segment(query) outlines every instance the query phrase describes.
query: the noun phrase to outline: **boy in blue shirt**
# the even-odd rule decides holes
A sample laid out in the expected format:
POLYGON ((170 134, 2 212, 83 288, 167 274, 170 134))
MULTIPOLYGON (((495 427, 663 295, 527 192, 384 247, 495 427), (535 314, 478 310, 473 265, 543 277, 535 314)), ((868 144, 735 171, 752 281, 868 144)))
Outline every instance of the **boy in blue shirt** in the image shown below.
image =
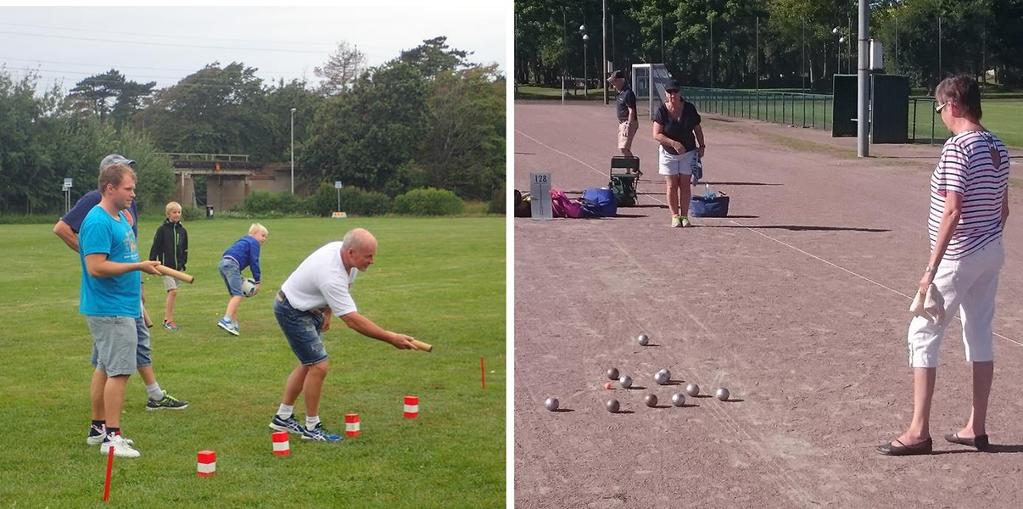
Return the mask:
POLYGON ((230 296, 224 316, 216 325, 233 335, 239 336, 240 330, 237 314, 238 308, 244 296, 242 289, 243 279, 240 272, 250 266, 256 288, 252 295, 257 294, 261 283, 261 275, 259 260, 261 245, 267 240, 268 230, 259 223, 255 223, 250 226, 248 234, 231 245, 224 253, 218 268, 227 288, 230 296))

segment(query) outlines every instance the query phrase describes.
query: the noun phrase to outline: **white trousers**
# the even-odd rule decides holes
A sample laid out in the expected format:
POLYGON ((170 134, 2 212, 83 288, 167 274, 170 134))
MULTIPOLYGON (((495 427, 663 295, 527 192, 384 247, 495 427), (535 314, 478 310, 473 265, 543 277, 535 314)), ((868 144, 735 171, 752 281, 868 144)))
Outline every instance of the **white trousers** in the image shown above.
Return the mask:
POLYGON ((962 323, 965 357, 968 362, 985 362, 993 360, 993 333, 992 328, 999 273, 1004 261, 1004 248, 1000 238, 981 249, 959 260, 943 260, 936 269, 933 282, 945 303, 945 317, 942 323, 934 323, 922 317, 914 317, 909 324, 908 335, 910 366, 930 368, 937 367, 939 349, 947 328, 958 310, 962 323))

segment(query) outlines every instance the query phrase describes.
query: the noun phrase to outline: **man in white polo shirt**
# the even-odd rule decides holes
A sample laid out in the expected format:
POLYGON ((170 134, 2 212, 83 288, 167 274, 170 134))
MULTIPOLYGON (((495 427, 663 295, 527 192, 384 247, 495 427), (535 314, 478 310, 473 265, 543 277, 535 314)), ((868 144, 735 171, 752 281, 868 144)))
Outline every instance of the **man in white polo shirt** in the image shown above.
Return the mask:
POLYGON ((383 329, 359 313, 350 294, 350 287, 360 271, 365 271, 373 262, 378 242, 369 231, 359 228, 348 231, 341 242, 331 242, 319 248, 306 258, 284 283, 275 299, 274 310, 278 322, 299 362, 288 377, 279 410, 270 423, 271 429, 299 434, 303 439, 331 442, 343 440, 340 435, 326 432, 319 417, 318 409, 322 386, 329 369, 328 357, 322 341, 323 333, 329 329, 332 314, 341 318, 348 327, 368 337, 389 343, 399 349, 413 349, 412 337, 383 329), (303 391, 305 392, 306 423, 303 427, 293 416, 294 404, 303 391))

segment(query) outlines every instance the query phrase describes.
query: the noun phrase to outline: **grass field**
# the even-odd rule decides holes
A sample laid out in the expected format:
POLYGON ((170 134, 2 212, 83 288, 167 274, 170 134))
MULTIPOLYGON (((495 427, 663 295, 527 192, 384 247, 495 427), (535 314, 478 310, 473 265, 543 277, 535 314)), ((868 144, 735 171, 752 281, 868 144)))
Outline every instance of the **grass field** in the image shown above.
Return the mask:
MULTIPOLYGON (((832 103, 830 98, 805 101, 805 114, 803 101, 787 96, 783 101, 780 94, 773 95, 763 92, 758 110, 756 103, 746 96, 744 100, 729 97, 723 94, 715 97, 694 97, 693 101, 701 111, 745 118, 757 118, 766 121, 830 129, 832 125, 832 103)), ((1023 147, 1023 99, 991 97, 983 99, 983 125, 998 135, 1009 147, 1023 147)), ((937 114, 932 117, 933 103, 928 100, 918 100, 914 111, 912 99, 909 106, 909 135, 919 142, 925 142, 932 137, 932 125, 935 143, 942 143, 949 135, 937 114), (913 121, 917 124, 913 132, 913 121)), ((559 99, 561 89, 527 86, 518 86, 517 97, 521 99, 559 99)), ((574 97, 570 92, 565 99, 578 100, 603 100, 601 89, 589 90, 589 95, 584 97, 581 92, 574 97)), ((613 100, 613 91, 609 97, 613 100)))
MULTIPOLYGON (((197 280, 179 291, 176 334, 159 328, 165 295, 159 281, 146 275, 147 308, 158 325, 153 330, 154 367, 159 383, 177 397, 191 402, 185 411, 145 412, 145 388, 136 374, 129 381, 122 424, 126 435, 134 439, 143 457, 115 461, 111 507, 501 507, 505 500, 505 238, 503 217, 414 219, 407 218, 281 219, 264 221, 271 234, 262 251, 263 291, 240 306, 241 337, 232 337, 215 326, 228 298, 215 266, 223 250, 246 231, 250 221, 221 219, 186 223, 191 241, 188 270, 197 280), (274 458, 267 424, 278 406, 285 378, 296 362, 272 315, 272 296, 307 253, 356 226, 369 228, 381 243, 374 266, 352 287, 359 311, 383 326, 435 344, 434 353, 402 351, 350 331, 337 319, 325 341, 333 368, 324 389, 320 415, 330 430, 342 431, 344 413, 360 413, 363 436, 336 444, 308 443, 291 436, 292 457, 274 458), (217 475, 212 478, 196 478, 196 453, 204 448, 217 451, 217 475), (408 421, 402 417, 402 397, 408 393, 420 396, 420 418, 408 421), (486 389, 481 388, 479 357, 486 359, 486 389)), ((0 507, 95 507, 101 505, 105 457, 84 441, 89 421, 90 334, 77 311, 80 273, 78 257, 50 232, 50 225, 0 225, 0 304, 6 311, 0 343, 0 416, 8 427, 8 444, 0 458, 0 507)), ((147 255, 157 221, 142 221, 139 252, 147 255)), ((300 397, 295 413, 300 420, 305 411, 300 397)))

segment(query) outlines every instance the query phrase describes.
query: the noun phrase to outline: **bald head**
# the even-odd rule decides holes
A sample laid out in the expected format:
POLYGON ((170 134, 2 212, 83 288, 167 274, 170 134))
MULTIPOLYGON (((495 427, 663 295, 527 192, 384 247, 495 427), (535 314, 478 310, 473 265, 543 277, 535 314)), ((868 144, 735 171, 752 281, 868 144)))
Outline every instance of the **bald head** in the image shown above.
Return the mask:
POLYGON ((365 271, 373 263, 373 259, 377 249, 377 240, 369 231, 361 228, 356 228, 346 233, 342 241, 343 243, 341 257, 346 269, 357 268, 361 271, 365 271))

